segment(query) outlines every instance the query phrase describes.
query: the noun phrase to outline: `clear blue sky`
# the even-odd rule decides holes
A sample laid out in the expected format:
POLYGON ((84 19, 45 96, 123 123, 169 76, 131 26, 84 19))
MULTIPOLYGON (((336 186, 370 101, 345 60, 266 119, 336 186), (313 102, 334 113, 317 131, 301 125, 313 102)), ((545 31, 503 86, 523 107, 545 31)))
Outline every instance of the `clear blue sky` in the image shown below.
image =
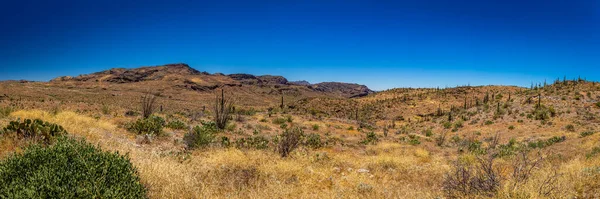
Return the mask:
POLYGON ((282 75, 291 80, 306 80, 311 82, 336 81, 361 83, 377 90, 396 87, 432 87, 441 86, 503 84, 529 86, 532 81, 554 80, 565 75, 569 78, 581 76, 591 80, 600 80, 600 0, 489 0, 351 1, 306 0, 298 1, 275 0, 271 1, 116 1, 112 0, 94 1, 26 1, 3 1, 0 6, 0 79, 48 80, 57 76, 85 74, 115 67, 132 67, 184 62, 199 70, 209 72, 267 74, 282 75))

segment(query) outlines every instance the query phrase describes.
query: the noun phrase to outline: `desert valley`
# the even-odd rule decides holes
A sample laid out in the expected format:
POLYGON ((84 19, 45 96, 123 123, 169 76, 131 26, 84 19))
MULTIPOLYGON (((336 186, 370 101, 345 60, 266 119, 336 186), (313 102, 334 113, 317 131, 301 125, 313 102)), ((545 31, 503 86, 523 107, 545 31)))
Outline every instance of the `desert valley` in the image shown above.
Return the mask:
POLYGON ((191 67, 183 63, 125 69, 117 68, 74 77, 58 77, 47 82, 27 81, 0 81, 0 194, 0 198, 63 198, 67 197, 122 198, 599 198, 600 192, 600 83, 577 77, 562 77, 544 82, 533 82, 529 88, 509 85, 461 86, 442 88, 395 88, 376 92, 363 85, 337 82, 310 83, 305 81, 288 81, 285 77, 268 75, 206 73, 200 66, 191 67), (73 184, 46 177, 54 175, 76 181, 98 175, 96 183, 73 184), (60 191, 66 187, 73 192, 60 191), (60 169, 72 166, 71 170, 60 169))

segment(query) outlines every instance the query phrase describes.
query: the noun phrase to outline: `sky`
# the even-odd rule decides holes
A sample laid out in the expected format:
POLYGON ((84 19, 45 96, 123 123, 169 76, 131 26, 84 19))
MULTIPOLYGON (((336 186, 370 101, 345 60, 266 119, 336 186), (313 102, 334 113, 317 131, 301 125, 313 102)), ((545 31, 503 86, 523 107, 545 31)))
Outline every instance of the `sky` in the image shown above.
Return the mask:
POLYGON ((327 0, 219 1, 117 1, 113 0, 93 1, 37 1, 23 0, 19 1, 1 1, 0 6, 0 80, 19 79, 42 81, 65 75, 75 76, 118 67, 131 68, 176 63, 186 63, 198 70, 213 73, 240 73, 281 75, 290 80, 306 80, 312 83, 328 81, 350 82, 364 84, 375 90, 381 90, 398 87, 450 87, 460 85, 507 85, 528 86, 533 82, 551 81, 566 76, 570 79, 580 76, 590 80, 600 81, 600 0, 429 0, 409 1, 347 0, 333 1, 327 0))

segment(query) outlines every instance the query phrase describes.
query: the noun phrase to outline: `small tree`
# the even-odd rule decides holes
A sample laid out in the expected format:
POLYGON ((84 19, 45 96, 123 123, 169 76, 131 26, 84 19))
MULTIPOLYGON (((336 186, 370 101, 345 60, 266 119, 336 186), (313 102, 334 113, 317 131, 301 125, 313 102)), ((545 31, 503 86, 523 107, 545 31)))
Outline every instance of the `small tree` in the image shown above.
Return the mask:
POLYGON ((147 94, 143 96, 142 95, 141 105, 143 118, 149 118, 154 112, 156 108, 155 104, 156 102, 156 96, 152 94, 147 94))
POLYGON ((216 98, 214 109, 214 121, 218 129, 222 130, 226 128, 227 123, 231 118, 231 114, 233 111, 233 101, 230 99, 225 99, 223 90, 221 90, 221 98, 217 94, 215 100, 216 98))

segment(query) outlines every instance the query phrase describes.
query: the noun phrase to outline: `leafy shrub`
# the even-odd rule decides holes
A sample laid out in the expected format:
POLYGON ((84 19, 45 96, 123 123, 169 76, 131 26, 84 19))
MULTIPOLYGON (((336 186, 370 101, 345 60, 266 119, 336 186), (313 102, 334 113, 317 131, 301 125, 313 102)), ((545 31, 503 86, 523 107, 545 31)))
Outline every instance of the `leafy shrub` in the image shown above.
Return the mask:
POLYGON ((303 130, 297 127, 296 128, 290 129, 285 129, 283 133, 281 134, 278 147, 278 151, 281 157, 285 157, 289 156, 290 153, 298 147, 301 142, 302 138, 304 134, 303 130))
POLYGON ((378 142, 378 138, 376 134, 373 132, 369 132, 365 135, 367 136, 361 141, 361 143, 366 145, 369 144, 374 144, 378 142))
POLYGON ((421 144, 421 143, 418 137, 415 136, 411 138, 408 142, 410 145, 414 145, 415 146, 421 144))
POLYGON ((62 126, 43 121, 39 119, 32 120, 30 119, 26 119, 22 121, 22 123, 20 119, 15 121, 11 121, 0 133, 10 133, 12 132, 17 134, 15 135, 25 138, 30 138, 43 140, 45 143, 49 144, 54 138, 54 137, 67 134, 67 132, 62 126))
POLYGON ((443 123, 443 127, 446 129, 450 129, 452 127, 452 123, 448 122, 444 122, 446 123, 443 123))
POLYGON ((461 120, 457 120, 459 121, 456 121, 454 125, 456 129, 457 128, 458 130, 458 128, 462 128, 463 126, 463 121, 461 120))
POLYGON ((47 147, 35 144, 28 147, 23 153, 12 155, 0 162, 0 198, 147 198, 145 187, 141 184, 137 171, 127 156, 116 153, 106 152, 82 140, 61 137, 57 139, 55 143, 47 147))
POLYGON ((585 131, 587 132, 581 132, 580 135, 582 137, 586 137, 594 134, 596 132, 589 131, 585 131))
POLYGON ((165 121, 163 118, 156 116, 151 116, 147 118, 141 118, 132 123, 128 123, 125 128, 131 132, 138 134, 143 134, 158 135, 162 134, 164 125, 165 125, 165 121))
POLYGON ((316 124, 312 125, 313 132, 314 131, 318 131, 319 129, 319 125, 317 124, 316 124))
POLYGON ((533 112, 533 118, 535 118, 537 120, 547 120, 551 117, 554 117, 556 114, 554 107, 545 107, 544 105, 540 105, 542 106, 536 108, 533 112))
POLYGON ((565 136, 559 137, 560 136, 555 136, 545 140, 540 140, 532 142, 529 142, 528 145, 531 148, 544 148, 552 145, 556 143, 562 142, 566 140, 566 138, 565 136))
POLYGON ((172 129, 179 130, 186 129, 187 127, 187 126, 184 122, 177 120, 171 120, 171 121, 167 123, 166 127, 172 129))
POLYGON ((224 136, 222 137, 221 138, 221 146, 226 148, 232 145, 231 144, 229 137, 224 136))
POLYGON ((202 126, 198 126, 194 127, 191 131, 185 134, 183 139, 188 149, 202 148, 207 146, 211 143, 212 143, 215 137, 215 135, 218 130, 216 124, 213 122, 202 122, 202 126))
POLYGON ((565 128, 567 131, 574 132, 575 130, 575 129, 574 125, 570 124, 569 124, 565 126, 565 128))
POLYGON ((427 137, 431 137, 433 134, 432 129, 428 129, 424 131, 425 136, 427 137))
POLYGON ((315 149, 318 148, 322 147, 323 145, 321 138, 319 134, 311 133, 313 134, 309 134, 306 139, 305 144, 306 145, 310 147, 315 149))
POLYGON ((253 137, 243 138, 236 140, 236 147, 239 148, 248 148, 263 149, 267 149, 269 144, 269 140, 266 137, 262 136, 255 136, 253 137))
POLYGON ((511 156, 515 154, 524 148, 524 144, 520 143, 513 138, 511 138, 507 144, 499 145, 497 149, 497 152, 496 156, 499 157, 511 156))

